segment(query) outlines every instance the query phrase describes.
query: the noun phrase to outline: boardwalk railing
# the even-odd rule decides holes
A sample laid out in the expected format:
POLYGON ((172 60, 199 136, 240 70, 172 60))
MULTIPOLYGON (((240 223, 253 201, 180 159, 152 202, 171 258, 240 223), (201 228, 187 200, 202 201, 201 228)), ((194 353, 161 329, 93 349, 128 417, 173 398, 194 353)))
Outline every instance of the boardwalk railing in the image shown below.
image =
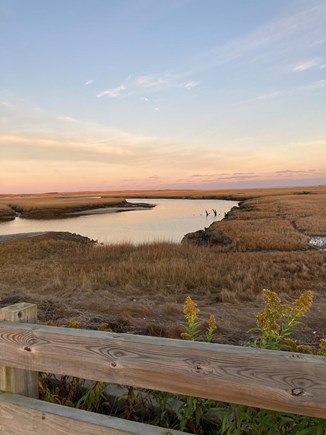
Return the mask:
POLYGON ((36 305, 21 303, 0 309, 0 433, 19 435, 58 434, 150 434, 176 434, 180 432, 104 416, 41 401, 37 399, 37 371, 76 376, 82 378, 204 398, 305 415, 326 418, 326 357, 231 346, 143 336, 45 326, 36 324, 36 305))

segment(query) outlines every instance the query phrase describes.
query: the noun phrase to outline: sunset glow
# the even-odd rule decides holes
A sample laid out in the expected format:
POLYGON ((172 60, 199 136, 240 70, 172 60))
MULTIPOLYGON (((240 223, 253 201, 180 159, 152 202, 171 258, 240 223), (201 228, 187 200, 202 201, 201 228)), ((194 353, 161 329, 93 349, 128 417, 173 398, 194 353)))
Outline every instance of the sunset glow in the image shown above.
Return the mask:
POLYGON ((326 3, 321 0, 277 0, 270 2, 233 0, 229 2, 185 0, 169 0, 158 2, 148 0, 42 1, 2 0, 0 7, 2 44, 1 48, 0 129, 0 193, 134 189, 254 187, 314 185, 326 183, 326 56, 326 3))

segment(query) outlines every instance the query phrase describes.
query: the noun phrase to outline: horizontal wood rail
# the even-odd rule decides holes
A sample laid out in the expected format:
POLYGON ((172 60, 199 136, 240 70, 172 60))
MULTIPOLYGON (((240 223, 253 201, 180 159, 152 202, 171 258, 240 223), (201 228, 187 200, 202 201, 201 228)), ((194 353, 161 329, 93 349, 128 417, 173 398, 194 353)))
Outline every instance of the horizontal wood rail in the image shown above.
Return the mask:
POLYGON ((163 391, 228 402, 322 418, 326 418, 326 357, 225 345, 212 344, 143 336, 63 328, 23 323, 14 323, 3 321, 0 325, 0 365, 31 371, 40 371, 75 376, 88 379, 163 391))
POLYGON ((119 418, 106 416, 64 406, 54 404, 19 395, 6 393, 0 393, 0 433, 7 435, 88 435, 184 435, 184 432, 176 431, 172 430, 126 420, 119 418))

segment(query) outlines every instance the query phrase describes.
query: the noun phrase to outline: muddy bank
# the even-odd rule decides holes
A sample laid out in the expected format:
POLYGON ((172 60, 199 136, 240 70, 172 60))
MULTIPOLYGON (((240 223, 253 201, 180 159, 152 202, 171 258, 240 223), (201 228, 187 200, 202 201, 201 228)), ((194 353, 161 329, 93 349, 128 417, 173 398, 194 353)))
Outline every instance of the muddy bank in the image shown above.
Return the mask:
POLYGON ((220 221, 214 222, 208 227, 203 230, 200 230, 186 234, 183 238, 181 243, 191 243, 200 246, 213 246, 230 247, 235 244, 234 240, 223 232, 219 227, 219 223, 225 220, 233 220, 237 218, 238 211, 242 208, 248 208, 250 205, 246 205, 245 201, 241 201, 243 202, 239 202, 238 206, 234 206, 229 212, 225 214, 224 218, 220 221))
POLYGON ((265 198, 261 197, 241 201, 237 207, 233 207, 221 221, 212 223, 208 228, 184 235, 183 243, 190 243, 199 246, 213 246, 218 247, 223 251, 233 251, 247 252, 270 251, 286 252, 297 251, 311 251, 323 245, 321 238, 316 239, 314 236, 326 234, 326 227, 323 218, 323 208, 326 204, 325 198, 321 196, 317 199, 307 195, 293 195, 282 197, 265 198), (316 240, 315 247, 312 243, 316 240))
POLYGON ((57 219, 91 214, 104 213, 109 213, 125 211, 149 209, 155 207, 155 205, 141 202, 139 203, 129 203, 123 198, 81 197, 42 198, 27 198, 12 200, 0 205, 0 220, 11 220, 17 217, 28 219, 57 219))
POLYGON ((18 240, 27 239, 31 238, 41 240, 62 240, 84 244, 89 245, 93 245, 98 242, 89 238, 78 234, 67 232, 32 232, 30 233, 21 233, 6 235, 0 235, 0 244, 14 242, 18 240))
POLYGON ((68 213, 66 213, 66 215, 71 216, 94 215, 92 214, 103 214, 121 212, 137 210, 143 210, 150 209, 155 207, 155 204, 141 203, 135 203, 137 204, 125 202, 127 203, 121 205, 117 207, 111 206, 112 207, 108 207, 93 209, 89 209, 81 211, 77 211, 68 213))
POLYGON ((15 218, 15 214, 14 210, 13 210, 8 207, 9 208, 1 208, 1 205, 0 207, 0 223, 12 220, 16 219, 15 218))

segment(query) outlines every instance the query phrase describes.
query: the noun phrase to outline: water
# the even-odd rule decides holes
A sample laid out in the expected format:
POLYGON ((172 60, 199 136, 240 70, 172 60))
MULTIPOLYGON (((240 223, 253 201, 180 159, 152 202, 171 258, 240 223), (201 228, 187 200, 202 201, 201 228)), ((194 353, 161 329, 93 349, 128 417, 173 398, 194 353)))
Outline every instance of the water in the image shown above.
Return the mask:
POLYGON ((238 204, 234 201, 214 200, 159 199, 138 199, 127 199, 132 203, 144 202, 156 204, 155 208, 143 210, 137 210, 114 213, 91 215, 86 215, 65 219, 39 220, 22 219, 18 217, 12 221, 0 223, 0 235, 34 232, 51 231, 66 231, 83 235, 105 244, 127 242, 137 243, 157 241, 165 241, 180 242, 185 234, 191 232, 208 227, 211 223, 222 219, 225 213, 238 204), (211 209, 216 209, 217 213, 216 217, 211 209), (206 210, 210 213, 207 217, 206 210))

